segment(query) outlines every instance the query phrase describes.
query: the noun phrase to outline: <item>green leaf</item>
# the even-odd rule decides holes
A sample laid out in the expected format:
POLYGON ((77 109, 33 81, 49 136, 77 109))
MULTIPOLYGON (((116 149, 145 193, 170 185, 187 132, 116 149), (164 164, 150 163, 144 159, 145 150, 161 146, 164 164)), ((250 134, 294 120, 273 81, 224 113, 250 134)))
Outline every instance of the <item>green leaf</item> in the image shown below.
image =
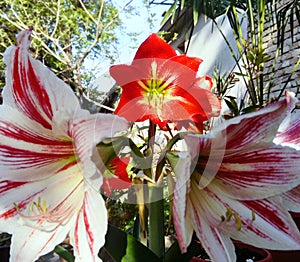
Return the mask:
POLYGON ((201 248, 200 244, 195 241, 193 241, 187 249, 187 252, 183 254, 181 252, 177 240, 168 250, 166 254, 165 261, 168 262, 175 262, 190 261, 192 257, 197 256, 200 252, 200 248, 201 248))
POLYGON ((106 242, 104 247, 103 247, 116 262, 157 262, 161 262, 161 260, 149 249, 137 240, 132 236, 117 228, 109 224, 108 231, 106 237, 106 242))
POLYGON ((194 0, 193 3, 193 19, 194 25, 196 25, 198 21, 199 15, 199 10, 200 6, 199 3, 200 5, 199 1, 194 0))
POLYGON ((74 262, 75 260, 75 258, 67 249, 60 245, 57 245, 54 250, 54 252, 60 256, 62 258, 69 262, 74 262))
POLYGON ((167 11, 165 14, 161 23, 161 25, 164 25, 166 23, 170 16, 172 16, 171 23, 171 25, 174 21, 175 16, 177 7, 177 1, 179 0, 175 0, 175 1, 172 5, 167 11))
POLYGON ((255 105, 251 106, 250 106, 243 109, 242 112, 243 114, 253 112, 255 112, 259 107, 255 105))
POLYGON ((109 138, 104 140, 97 144, 98 153, 101 158, 101 159, 105 165, 109 164, 113 159, 120 151, 121 149, 127 145, 128 145, 128 139, 125 137, 117 137, 113 138, 109 138))
POLYGON ((224 100, 231 111, 235 116, 239 115, 239 111, 238 106, 235 100, 235 98, 230 97, 230 101, 229 99, 224 99, 224 100))

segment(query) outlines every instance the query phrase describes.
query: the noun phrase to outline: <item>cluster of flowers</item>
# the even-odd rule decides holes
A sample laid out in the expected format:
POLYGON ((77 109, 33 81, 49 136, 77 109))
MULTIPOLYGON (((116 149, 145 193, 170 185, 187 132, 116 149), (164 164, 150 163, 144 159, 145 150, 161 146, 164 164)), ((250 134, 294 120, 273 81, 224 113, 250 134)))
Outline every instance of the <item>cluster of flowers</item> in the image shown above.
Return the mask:
MULTIPOLYGON (((132 159, 130 151, 125 158, 120 158, 117 151, 114 158, 106 157, 97 146, 103 140, 117 136, 127 136, 131 133, 130 122, 141 122, 147 120, 155 127, 165 132, 178 132, 185 130, 180 137, 184 141, 186 148, 180 151, 165 152, 163 163, 168 166, 174 183, 173 194, 173 214, 177 240, 182 252, 186 252, 194 232, 213 261, 236 261, 232 239, 271 249, 300 249, 300 234, 288 211, 300 212, 300 117, 291 113, 296 99, 292 93, 287 93, 286 98, 255 112, 233 118, 204 134, 203 122, 220 115, 220 100, 211 92, 212 81, 208 76, 197 78, 198 68, 202 61, 196 58, 176 54, 175 50, 153 33, 139 48, 131 64, 111 66, 110 72, 123 91, 115 114, 91 114, 81 108, 77 98, 71 89, 40 62, 32 58, 28 51, 31 30, 25 30, 17 35, 17 46, 12 46, 5 52, 6 74, 6 85, 3 91, 3 103, 0 107, 0 231, 12 233, 11 261, 32 261, 51 251, 68 236, 77 261, 98 261, 98 250, 104 245, 107 226, 107 213, 104 201, 99 191, 101 187, 108 193, 113 189, 119 189, 131 182, 125 170, 132 159)), ((151 176, 151 181, 157 182, 160 178, 151 176)))

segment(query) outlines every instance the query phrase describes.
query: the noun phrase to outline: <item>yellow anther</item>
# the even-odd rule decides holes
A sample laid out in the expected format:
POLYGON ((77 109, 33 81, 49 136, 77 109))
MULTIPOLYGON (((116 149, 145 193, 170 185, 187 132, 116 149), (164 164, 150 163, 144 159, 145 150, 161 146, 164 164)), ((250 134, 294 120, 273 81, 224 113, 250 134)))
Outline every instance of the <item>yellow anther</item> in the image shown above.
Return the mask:
POLYGON ((230 221, 233 214, 233 212, 231 208, 232 207, 227 207, 226 215, 227 221, 228 223, 230 221))
POLYGON ((44 214, 47 212, 47 204, 46 200, 44 200, 42 206, 41 207, 44 214))
POLYGON ((239 217, 237 213, 233 213, 233 215, 236 221, 237 225, 235 226, 237 226, 237 230, 240 231, 242 227, 242 221, 240 217, 239 217))
MULTIPOLYGON (((242 220, 239 216, 238 213, 234 212, 231 208, 232 207, 227 207, 226 214, 221 216, 221 222, 229 222, 234 218, 236 225, 237 230, 241 230, 242 228, 242 220)), ((256 219, 255 218, 254 215, 252 213, 252 218, 256 219)))
POLYGON ((255 221, 256 217, 255 213, 252 209, 252 220, 255 221))
POLYGON ((35 202, 31 202, 29 208, 30 212, 33 212, 33 207, 35 206, 35 202))

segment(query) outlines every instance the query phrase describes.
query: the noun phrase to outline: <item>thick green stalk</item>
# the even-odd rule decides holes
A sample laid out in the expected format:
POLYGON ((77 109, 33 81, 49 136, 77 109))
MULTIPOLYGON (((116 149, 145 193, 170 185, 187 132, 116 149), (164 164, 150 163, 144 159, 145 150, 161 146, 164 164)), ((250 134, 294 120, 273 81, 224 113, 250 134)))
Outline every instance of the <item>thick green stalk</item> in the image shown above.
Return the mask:
MULTIPOLYGON (((165 246, 164 239, 164 213, 163 190, 163 186, 158 184, 158 180, 157 183, 153 185, 154 184, 149 184, 149 248, 160 258, 164 261, 165 246)), ((153 157, 154 149, 154 144, 156 129, 156 125, 150 120, 148 136, 148 147, 153 157)), ((152 176, 156 179, 154 175, 153 168, 151 170, 152 176)))
POLYGON ((164 261, 165 248, 164 235, 164 209, 163 190, 163 186, 151 186, 149 189, 149 196, 150 200, 149 209, 149 246, 152 251, 160 258, 164 261))

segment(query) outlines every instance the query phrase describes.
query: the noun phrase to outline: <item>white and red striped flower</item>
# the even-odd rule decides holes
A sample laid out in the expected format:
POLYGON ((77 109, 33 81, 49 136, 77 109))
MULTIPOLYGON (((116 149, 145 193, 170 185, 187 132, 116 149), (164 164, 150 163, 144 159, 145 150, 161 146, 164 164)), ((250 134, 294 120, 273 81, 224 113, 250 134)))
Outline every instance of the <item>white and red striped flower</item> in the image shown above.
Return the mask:
MULTIPOLYGON (((274 143, 295 148, 295 149, 300 150, 300 113, 298 110, 288 115, 281 125, 277 134, 274 140, 274 143)), ((292 212, 296 212, 300 213, 300 185, 286 192, 281 195, 285 208, 292 212)))
POLYGON ((95 147, 97 143, 106 137, 110 137, 128 127, 127 121, 114 115, 92 114, 80 108, 78 101, 71 89, 40 62, 32 58, 28 51, 30 40, 31 30, 27 30, 20 33, 17 37, 17 46, 12 46, 5 52, 5 61, 7 66, 6 77, 6 85, 3 92, 3 103, 0 107, 0 231, 12 233, 11 261, 33 261, 40 256, 53 250, 55 246, 63 241, 68 233, 74 249, 74 253, 78 261, 99 261, 98 254, 100 248, 104 243, 107 226, 107 215, 105 205, 101 195, 97 192, 102 184, 102 176, 91 159, 97 157, 95 147))
POLYGON ((300 184, 300 151, 290 147, 275 144, 273 140, 281 123, 290 109, 293 99, 289 94, 286 100, 275 103, 254 113, 244 115, 230 120, 223 126, 211 131, 209 135, 186 135, 185 140, 191 152, 177 156, 168 155, 177 178, 174 190, 174 202, 173 207, 174 223, 178 240, 181 250, 185 252, 191 240, 194 231, 203 246, 213 261, 235 261, 236 257, 231 239, 235 239, 256 246, 272 249, 300 249, 300 234, 290 215, 282 203, 280 195, 290 190, 300 184))

